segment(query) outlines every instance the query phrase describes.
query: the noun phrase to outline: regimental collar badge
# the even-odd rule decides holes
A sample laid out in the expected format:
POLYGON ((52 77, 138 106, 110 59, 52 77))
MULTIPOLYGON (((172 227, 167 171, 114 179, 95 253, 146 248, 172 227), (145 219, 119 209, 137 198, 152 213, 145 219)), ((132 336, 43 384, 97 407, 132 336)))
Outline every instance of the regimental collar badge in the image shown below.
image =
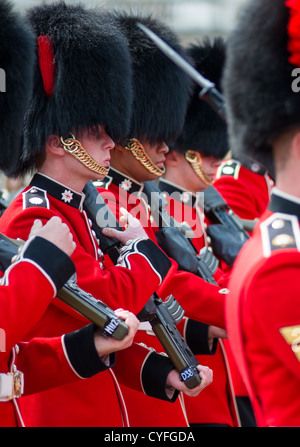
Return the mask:
POLYGON ((167 194, 180 202, 192 207, 195 207, 197 199, 196 195, 191 192, 184 190, 177 185, 164 179, 160 179, 158 183, 158 186, 161 191, 167 193, 167 194))
POLYGON ((112 183, 127 192, 130 192, 130 194, 138 193, 142 191, 143 189, 143 184, 137 182, 133 179, 126 176, 118 171, 117 171, 112 168, 110 170, 110 174, 112 179, 112 183))
POLYGON ((184 204, 188 204, 191 200, 191 195, 192 195, 191 193, 187 191, 183 191, 181 195, 181 200, 184 204))
POLYGON ((66 203, 70 203, 73 199, 73 193, 69 190, 65 190, 62 194, 61 200, 65 202, 66 203))
POLYGON ((120 186, 123 190, 128 191, 131 189, 132 185, 132 184, 131 180, 127 178, 128 179, 125 179, 121 182, 119 186, 120 186))

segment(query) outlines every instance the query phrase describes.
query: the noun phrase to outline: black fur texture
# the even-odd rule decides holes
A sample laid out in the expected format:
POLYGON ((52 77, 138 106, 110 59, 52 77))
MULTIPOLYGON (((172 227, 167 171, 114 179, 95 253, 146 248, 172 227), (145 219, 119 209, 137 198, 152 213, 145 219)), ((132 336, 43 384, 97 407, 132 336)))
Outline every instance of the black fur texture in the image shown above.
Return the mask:
POLYGON ((292 91, 292 72, 295 67, 289 63, 288 58, 287 44, 288 40, 287 31, 289 12, 284 0, 251 0, 243 11, 237 25, 228 42, 228 49, 224 73, 223 86, 226 102, 228 117, 230 144, 233 154, 244 154, 263 163, 268 168, 272 163, 272 141, 281 132, 291 126, 300 124, 300 95, 292 91))
POLYGON ((191 90, 191 82, 184 72, 165 56, 143 32, 136 25, 137 21, 150 29, 166 42, 178 53, 185 57, 185 52, 176 34, 166 25, 150 15, 137 14, 115 11, 114 15, 120 24, 128 40, 132 60, 134 95, 132 118, 129 137, 138 139, 143 137, 152 143, 164 141, 168 143, 176 138, 181 131, 191 90))
POLYGON ((34 169, 36 156, 44 153, 46 140, 51 134, 66 137, 72 132, 93 128, 97 128, 99 124, 105 126, 106 130, 115 141, 125 138, 129 129, 132 100, 132 89, 130 60, 127 42, 118 26, 111 16, 98 9, 89 9, 80 4, 72 5, 60 1, 31 8, 28 12, 28 19, 31 24, 36 36, 47 35, 52 39, 55 63, 55 80, 53 93, 49 98, 45 93, 39 66, 37 59, 35 70, 33 97, 26 117, 24 129, 24 148, 23 157, 18 167, 20 173, 34 169))
MULTIPOLYGON (((218 159, 223 159, 229 150, 228 144, 227 125, 211 107, 203 100, 199 98, 199 93, 201 89, 200 85, 195 85, 193 95, 190 101, 187 112, 183 131, 177 141, 171 146, 172 150, 184 153, 188 150, 198 151, 202 156, 207 157, 213 156, 218 159)), ((188 54, 193 62, 194 67, 207 79, 214 83, 219 91, 221 88, 221 81, 226 55, 226 46, 223 38, 217 37, 212 41, 206 38, 201 42, 190 44, 187 50, 188 54)))
POLYGON ((10 3, 5 0, 0 0, 0 67, 5 73, 2 81, 6 90, 0 93, 0 168, 8 177, 13 173, 15 163, 19 160, 21 153, 21 134, 22 124, 24 116, 32 90, 32 84, 34 57, 34 40, 33 35, 30 29, 25 23, 24 18, 15 11, 10 3))

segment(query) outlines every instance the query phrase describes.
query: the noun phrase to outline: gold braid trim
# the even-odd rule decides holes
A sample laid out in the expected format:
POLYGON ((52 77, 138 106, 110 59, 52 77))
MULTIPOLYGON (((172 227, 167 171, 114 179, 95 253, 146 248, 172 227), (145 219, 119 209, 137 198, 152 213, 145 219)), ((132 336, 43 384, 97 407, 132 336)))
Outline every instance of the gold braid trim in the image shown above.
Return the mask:
POLYGON ((201 156, 198 152, 190 150, 188 150, 185 154, 185 156, 186 160, 190 163, 195 172, 202 182, 208 186, 212 185, 212 180, 206 175, 203 169, 202 164, 201 156))
POLYGON ((161 176, 165 171, 165 169, 159 169, 153 162, 150 158, 145 151, 145 150, 141 143, 136 139, 130 139, 126 144, 124 147, 131 152, 136 159, 151 173, 156 175, 157 176, 161 176))
POLYGON ((71 138, 64 139, 61 137, 60 139, 64 150, 69 153, 73 156, 89 169, 101 175, 107 175, 109 171, 109 168, 104 167, 98 164, 84 149, 79 141, 75 139, 75 135, 71 134, 71 138))

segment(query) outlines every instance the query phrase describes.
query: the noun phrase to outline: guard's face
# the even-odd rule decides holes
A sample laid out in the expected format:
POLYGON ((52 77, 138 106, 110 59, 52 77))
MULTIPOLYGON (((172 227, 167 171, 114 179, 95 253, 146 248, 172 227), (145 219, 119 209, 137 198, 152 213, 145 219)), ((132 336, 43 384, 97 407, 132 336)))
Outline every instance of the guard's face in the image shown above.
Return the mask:
POLYGON ((76 143, 76 147, 79 147, 79 152, 72 150, 73 146, 69 147, 68 144, 68 140, 65 140, 70 157, 68 157, 68 174, 77 179, 77 182, 85 183, 91 180, 103 179, 109 170, 110 164, 110 151, 114 148, 115 144, 109 135, 105 131, 104 127, 100 126, 98 131, 85 131, 77 132, 75 137, 76 143))
MULTIPOLYGON (((122 146, 118 146, 115 151, 112 151, 112 161, 111 166, 138 182, 150 181, 158 178, 157 174, 145 167, 142 161, 136 158, 131 151, 122 146)), ((164 169, 165 165, 165 155, 169 149, 165 143, 158 143, 151 145, 147 140, 139 140, 139 144, 141 144, 143 152, 150 158, 150 163, 155 168, 157 172, 164 169)))
POLYGON ((216 174, 216 172, 219 166, 221 165, 222 161, 222 160, 214 158, 215 157, 202 157, 202 166, 205 173, 210 179, 212 181, 213 181, 216 174))
MULTIPOLYGON (((164 170, 166 158, 165 157, 169 150, 168 146, 163 142, 159 143, 155 143, 151 145, 149 141, 140 139, 140 141, 146 153, 149 157, 154 165, 161 170, 164 170)), ((158 178, 157 175, 153 174, 146 169, 140 162, 135 163, 136 175, 136 180, 141 182, 146 181, 156 180, 158 178)))
POLYGON ((99 126, 98 132, 94 131, 84 131, 77 135, 77 139, 80 141, 83 147, 90 156, 101 166, 108 168, 110 167, 110 151, 115 147, 115 143, 111 138, 105 131, 104 126, 99 126))
MULTIPOLYGON (((180 156, 181 160, 180 167, 183 180, 184 184, 184 188, 194 193, 205 190, 208 186, 197 174, 190 163, 187 161, 183 155, 180 156)), ((203 171, 210 181, 213 181, 216 174, 218 168, 222 162, 222 160, 211 157, 205 157, 201 156, 201 164, 203 171)))

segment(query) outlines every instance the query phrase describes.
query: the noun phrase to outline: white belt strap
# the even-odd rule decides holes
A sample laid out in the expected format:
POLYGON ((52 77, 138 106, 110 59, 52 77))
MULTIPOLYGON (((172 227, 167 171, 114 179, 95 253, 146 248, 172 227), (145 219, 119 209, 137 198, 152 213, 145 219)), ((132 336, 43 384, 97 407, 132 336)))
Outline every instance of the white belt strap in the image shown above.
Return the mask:
POLYGON ((17 371, 13 373, 0 373, 0 402, 5 402, 10 400, 16 398, 20 397, 23 393, 24 389, 24 381, 23 372, 17 371))

